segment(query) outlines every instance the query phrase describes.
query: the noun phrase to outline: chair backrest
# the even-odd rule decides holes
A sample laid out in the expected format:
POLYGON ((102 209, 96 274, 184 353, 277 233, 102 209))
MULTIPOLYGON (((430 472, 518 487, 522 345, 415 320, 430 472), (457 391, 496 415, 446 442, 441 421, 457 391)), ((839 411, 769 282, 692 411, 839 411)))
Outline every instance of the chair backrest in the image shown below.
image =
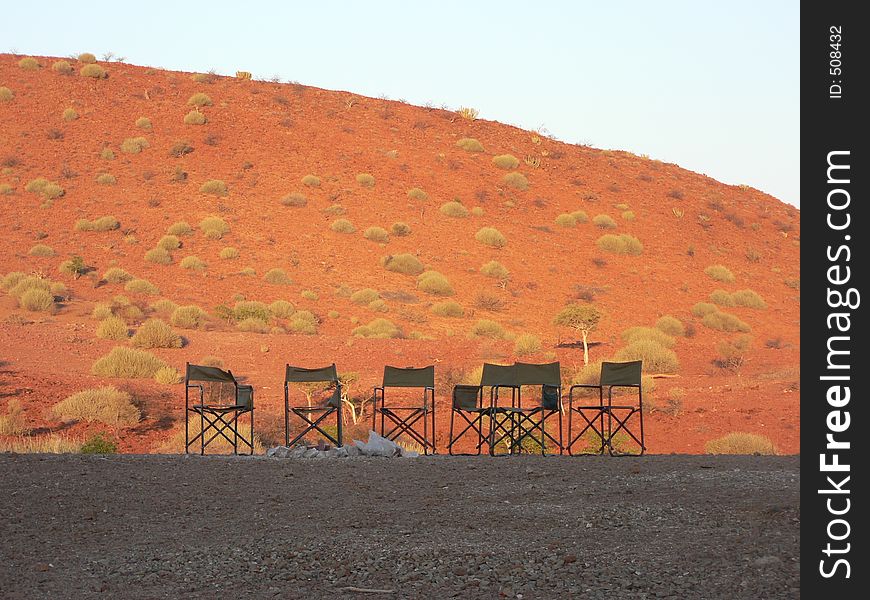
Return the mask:
POLYGON ((629 362, 602 362, 600 377, 600 386, 641 386, 642 374, 642 361, 633 361, 629 362))
POLYGON ((331 382, 338 383, 337 369, 334 363, 332 365, 325 367, 308 369, 310 368, 297 367, 287 364, 285 371, 285 383, 322 382, 331 382))
POLYGON ((230 371, 221 369, 216 367, 197 365, 187 363, 185 381, 187 383, 193 381, 221 383, 228 383, 237 384, 236 380, 230 371))
POLYGON ((556 362, 543 364, 536 364, 515 362, 514 365, 516 381, 517 385, 544 385, 559 388, 561 385, 561 378, 560 363, 556 362))
POLYGON ((453 408, 461 410, 473 410, 481 408, 482 386, 466 385, 459 384, 455 386, 453 390, 453 408))
POLYGON ((514 365, 503 365, 484 363, 481 379, 481 386, 488 387, 500 386, 513 387, 517 387, 516 378, 516 370, 514 365))
POLYGON ((239 386, 236 395, 236 405, 244 407, 249 410, 253 410, 253 387, 245 385, 246 386, 239 386))
POLYGON ((560 387, 544 384, 542 386, 541 407, 547 410, 560 410, 560 387))
POLYGON ((390 366, 384 366, 383 387, 433 388, 434 388, 434 365, 419 368, 410 367, 402 368, 390 366))

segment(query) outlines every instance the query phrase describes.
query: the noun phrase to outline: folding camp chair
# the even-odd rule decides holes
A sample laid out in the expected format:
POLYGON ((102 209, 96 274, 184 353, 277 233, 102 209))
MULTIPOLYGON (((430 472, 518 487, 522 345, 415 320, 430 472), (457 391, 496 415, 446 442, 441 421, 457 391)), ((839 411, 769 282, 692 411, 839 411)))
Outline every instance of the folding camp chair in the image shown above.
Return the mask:
POLYGON ((574 455, 572 448, 587 432, 591 432, 593 437, 597 438, 598 448, 595 452, 582 451, 577 454, 603 454, 606 447, 610 455, 641 455, 645 452, 643 421, 642 390, 642 361, 630 362, 602 362, 599 385, 581 384, 571 386, 569 393, 569 438, 568 453, 574 455), (599 405, 573 406, 574 390, 582 388, 594 389, 598 391, 599 405), (613 388, 622 388, 637 389, 638 405, 631 404, 613 405, 613 388), (620 432, 624 432, 638 447, 638 452, 629 452, 614 448, 614 437, 620 432), (637 414, 639 425, 639 437, 629 427, 629 420, 637 414), (574 412, 580 417, 582 428, 575 435, 573 429, 574 412), (607 401, 605 405, 605 387, 607 391, 607 401))
POLYGON ((187 362, 185 378, 185 453, 189 453, 191 445, 199 441, 201 454, 205 454, 205 448, 214 440, 221 437, 233 446, 233 453, 238 455, 238 447, 240 442, 250 450, 251 455, 254 450, 253 441, 254 419, 253 386, 247 385, 240 385, 230 371, 208 366, 193 365, 187 362), (247 439, 239 430, 239 417, 249 413, 250 427, 250 434, 247 439), (191 439, 189 428, 191 414, 200 416, 200 432, 191 439), (199 389, 199 404, 191 404, 190 389, 199 389), (231 394, 223 394, 230 387, 231 394), (232 439, 228 436, 227 431, 232 432, 232 439))
POLYGON ((476 448, 476 454, 480 456, 482 448, 489 438, 488 430, 490 423, 490 406, 485 404, 483 400, 483 387, 479 385, 456 385, 453 390, 448 448, 448 453, 454 456, 453 445, 467 434, 476 434, 477 439, 476 448), (454 419, 457 414, 464 420, 464 427, 454 437, 454 419))
POLYGON ((508 453, 515 453, 518 449, 514 435, 518 411, 519 387, 516 383, 515 366, 484 363, 481 379, 481 388, 489 388, 490 399, 489 452, 494 456, 498 447, 503 443, 507 445, 508 453), (502 403, 502 396, 509 393, 510 398, 510 404, 502 403))
POLYGON ((523 407, 521 395, 517 397, 517 411, 514 416, 513 444, 519 452, 523 450, 523 441, 527 439, 534 442, 541 450, 542 455, 546 455, 548 442, 552 442, 558 449, 560 454, 564 452, 562 428, 561 375, 559 362, 535 364, 516 362, 514 366, 514 383, 521 390, 523 386, 541 386, 541 393, 539 401, 536 405, 523 407), (547 420, 555 416, 558 420, 557 437, 546 429, 547 420))
POLYGON ((378 432, 378 420, 380 421, 379 434, 393 441, 404 435, 422 446, 424 454, 435 453, 435 414, 434 365, 421 368, 402 368, 385 366, 382 386, 374 388, 373 417, 373 429, 378 432), (386 405, 385 392, 386 388, 412 388, 423 389, 422 403, 410 406, 386 405), (415 425, 421 421, 423 428, 422 434, 415 425), (390 430, 386 429, 387 425, 386 421, 389 421, 390 430), (380 407, 377 403, 380 398, 380 407))
POLYGON ((312 430, 318 432, 332 443, 339 447, 343 445, 342 425, 341 386, 339 381, 335 364, 326 367, 313 369, 292 366, 287 364, 285 370, 284 394, 285 436, 285 447, 295 444, 312 430), (316 406, 290 406, 289 395, 289 385, 298 383, 323 383, 333 390, 327 401, 316 406), (304 423, 304 429, 290 441, 290 411, 301 418, 304 423), (334 414, 336 415, 336 436, 324 429, 323 421, 334 414))

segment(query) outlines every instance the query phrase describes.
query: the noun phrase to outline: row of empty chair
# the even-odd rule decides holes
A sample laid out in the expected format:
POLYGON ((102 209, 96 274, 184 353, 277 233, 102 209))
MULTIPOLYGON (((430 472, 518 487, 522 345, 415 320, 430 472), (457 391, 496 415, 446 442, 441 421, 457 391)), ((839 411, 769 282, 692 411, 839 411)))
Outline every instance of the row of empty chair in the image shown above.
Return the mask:
MULTIPOLYGON (((484 364, 479 385, 458 384, 453 387, 447 450, 453 456, 462 445, 473 450, 463 454, 517 454, 525 452, 584 454, 637 455, 645 453, 643 418, 642 361, 602 363, 599 383, 570 385, 565 405, 559 362, 537 364, 517 362, 511 365, 484 364), (567 417, 567 443, 562 434, 567 417)), ((186 434, 185 453, 197 446, 202 454, 214 440, 226 440, 235 452, 254 453, 254 394, 252 386, 239 383, 231 371, 213 367, 187 364, 185 380, 186 434), (191 418, 199 420, 199 430, 190 431, 191 418), (191 399, 191 391, 199 393, 191 399)), ((389 440, 416 444, 424 454, 436 454, 435 369, 432 365, 421 368, 385 366, 381 385, 374 387, 372 398, 372 429, 389 440), (420 394, 409 399, 409 393, 420 394)), ((284 410, 285 445, 292 446, 312 433, 336 446, 343 446, 342 387, 335 364, 320 368, 305 368, 285 365, 284 410), (319 387, 320 395, 315 403, 309 390, 307 405, 290 403, 290 387, 299 384, 319 387), (291 439, 291 413, 301 421, 302 429, 291 439)))

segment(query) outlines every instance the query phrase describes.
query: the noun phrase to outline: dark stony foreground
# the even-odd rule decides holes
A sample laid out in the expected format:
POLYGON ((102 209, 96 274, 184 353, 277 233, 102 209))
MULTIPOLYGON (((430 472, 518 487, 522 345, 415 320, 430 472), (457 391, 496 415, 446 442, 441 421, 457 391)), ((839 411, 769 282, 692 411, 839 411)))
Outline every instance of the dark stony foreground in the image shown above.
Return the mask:
POLYGON ((302 460, 216 457, 0 455, 0 595, 4 598, 446 598, 799 598, 799 457, 658 456, 639 458, 593 458, 543 457, 302 460))

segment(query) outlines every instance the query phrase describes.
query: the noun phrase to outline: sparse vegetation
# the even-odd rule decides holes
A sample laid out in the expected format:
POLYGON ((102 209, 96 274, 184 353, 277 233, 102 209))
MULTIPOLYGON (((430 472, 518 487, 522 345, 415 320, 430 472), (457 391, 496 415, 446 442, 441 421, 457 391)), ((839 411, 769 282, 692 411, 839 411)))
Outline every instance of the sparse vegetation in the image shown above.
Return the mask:
POLYGON ((456 146, 459 147, 468 152, 484 152, 484 148, 482 144, 476 139, 472 138, 462 138, 456 142, 456 146))
POLYGON ((203 125, 207 122, 207 118, 205 114, 196 109, 195 109, 188 112, 185 116, 183 120, 184 124, 193 125, 203 125))
POLYGON ((248 318, 252 318, 268 322, 271 316, 271 312, 268 306, 261 302, 257 301, 239 301, 234 306, 231 313, 233 319, 237 321, 242 321, 248 318))
POLYGON ((108 73, 103 68, 96 64, 86 64, 80 71, 80 76, 92 78, 97 79, 103 79, 108 77, 108 73))
POLYGON ((196 256, 195 255, 187 256, 181 260, 180 265, 183 269, 198 271, 204 270, 207 266, 207 264, 196 256))
POLYGON ((228 193, 228 189, 226 183, 220 180, 207 180, 200 188, 200 192, 203 193, 213 195, 219 197, 225 197, 228 193))
POLYGON ((243 332, 264 334, 270 332, 270 327, 267 321, 253 317, 249 317, 238 322, 236 326, 238 330, 243 332))
POLYGON ((222 218, 212 216, 204 218, 200 221, 199 226, 200 230, 204 233, 207 239, 220 239, 231 230, 229 226, 222 218))
POLYGON ((82 257, 75 255, 59 264, 58 270, 62 273, 70 275, 76 278, 86 273, 88 269, 82 257))
POLYGON ((767 304, 760 295, 751 289, 743 289, 735 292, 731 294, 731 298, 736 306, 748 307, 758 309, 767 309, 767 304))
POLYGON ((732 314, 715 310, 704 315, 702 319, 702 323, 709 328, 729 332, 738 332, 747 333, 751 330, 750 326, 737 317, 732 314))
POLYGON ((717 351, 717 355, 714 360, 714 364, 721 368, 736 371, 744 364, 745 357, 751 346, 752 340, 751 336, 745 334, 741 334, 733 339, 719 341, 716 347, 717 351))
POLYGON ((301 180, 301 184, 311 187, 320 187, 321 181, 319 177, 310 174, 305 176, 301 180))
POLYGON ((691 311, 694 316, 698 317, 702 317, 708 314, 713 313, 719 311, 716 305, 711 303, 703 302, 698 302, 692 307, 691 311))
POLYGON ((26 192, 34 193, 40 196, 45 200, 49 202, 62 196, 65 194, 65 190, 58 184, 41 177, 29 181, 25 188, 26 192))
POLYGON ((420 275, 424 270, 423 265, 416 256, 406 253, 395 255, 388 255, 381 260, 382 266, 389 271, 401 273, 407 275, 420 275))
POLYGON ((114 316, 108 316, 100 321, 96 330, 96 335, 100 338, 118 341, 127 339, 129 335, 129 331, 126 323, 121 318, 114 316))
POLYGON ((412 199, 423 201, 428 200, 428 194, 424 190, 415 187, 408 190, 407 195, 412 199))
POLYGON ((507 239, 496 229, 492 227, 483 227, 475 235, 476 240, 488 246, 495 248, 501 248, 507 245, 507 239))
POLYGON ((12 100, 14 96, 13 91, 9 88, 5 86, 0 86, 0 102, 7 102, 12 100))
POLYGON ((152 130, 152 124, 151 120, 147 117, 142 116, 138 118, 135 122, 135 126, 141 129, 146 130, 152 130))
POLYGON ((156 264, 167 265, 172 262, 171 254, 163 248, 157 247, 146 252, 144 257, 146 261, 156 264))
POLYGON ((667 348, 672 348, 675 344, 676 340, 671 336, 656 328, 637 326, 626 329, 622 333, 622 339, 629 344, 639 340, 651 340, 667 348))
POLYGON ((293 192, 288 194, 281 199, 281 204, 285 206, 295 207, 300 208, 306 206, 308 202, 305 195, 297 192, 293 192))
POLYGON ((295 308, 293 304, 285 300, 275 300, 269 306, 269 312, 275 317, 285 319, 291 316, 295 312, 295 308))
POLYGON ((622 219, 623 219, 627 221, 631 221, 635 220, 636 216, 634 212, 633 211, 627 210, 628 211, 623 211, 621 214, 622 219))
POLYGON ((493 157, 492 162, 495 166, 501 169, 508 170, 512 170, 516 168, 519 164, 519 160, 514 156, 510 154, 504 154, 502 155, 497 155, 493 157))
POLYGON ((503 339, 506 337, 506 333, 503 327, 498 323, 494 321, 486 319, 479 319, 472 327, 470 333, 471 338, 481 337, 495 339, 503 339))
POLYGON ((224 260, 231 260, 235 259, 239 257, 239 252, 236 248, 230 247, 225 247, 219 252, 219 257, 224 260))
POLYGON ((581 333, 584 352, 584 365, 588 365, 588 334, 596 328, 603 315, 600 310, 590 304, 582 304, 574 303, 566 306, 554 317, 553 324, 559 326, 568 327, 581 333))
POLYGON ((356 175, 356 180, 361 186, 366 187, 373 187, 375 184, 375 178, 371 174, 365 173, 361 173, 356 175))
POLYGON ((166 250, 170 252, 179 249, 181 246, 181 240, 176 236, 171 234, 167 234, 160 239, 157 244, 157 247, 166 250))
POLYGON ((141 137, 128 138, 123 141, 120 146, 121 151, 130 154, 138 154, 149 147, 149 143, 147 139, 140 136, 141 137))
POLYGON ((115 155, 112 149, 108 147, 104 147, 100 153, 100 157, 105 160, 115 160, 115 155))
POLYGON ((612 229, 617 227, 616 222, 608 215, 604 214, 600 214, 595 216, 592 220, 593 224, 598 227, 604 229, 612 229))
POLYGON ((678 319, 670 315, 666 315, 659 318, 655 323, 656 328, 671 336, 685 336, 685 328, 682 322, 678 319))
POLYGON ((353 293, 350 297, 350 299, 353 303, 361 305, 367 305, 381 298, 376 290, 369 288, 365 288, 353 293))
POLYGON ((512 172, 505 175, 502 180, 503 184, 509 187, 522 191, 528 190, 529 183, 526 177, 521 172, 512 172))
POLYGON ((154 380, 158 383, 165 385, 174 385, 181 382, 182 378, 178 370, 173 367, 164 367, 157 371, 154 376, 154 380))
POLYGON ((318 294, 312 290, 303 290, 299 295, 304 299, 310 301, 316 301, 320 298, 318 294))
POLYGON ((64 420, 71 421, 100 422, 113 427, 127 427, 137 424, 141 417, 139 409, 134 405, 133 400, 129 393, 118 390, 110 386, 84 390, 68 397, 52 407, 52 412, 58 417, 64 420))
POLYGON ((618 361, 629 361, 642 360, 644 369, 648 372, 657 373, 675 373, 680 366, 675 352, 651 339, 637 339, 615 353, 614 359, 618 361))
POLYGON ((185 329, 196 329, 202 326, 207 317, 207 313, 199 307, 195 305, 178 306, 172 313, 170 318, 170 322, 173 326, 185 329))
POLYGON ((456 218, 464 218, 468 216, 469 212, 462 204, 454 200, 444 204, 440 207, 440 211, 445 215, 456 218))
POLYGON ((105 271, 102 277, 106 282, 115 284, 120 283, 125 283, 135 278, 132 275, 123 269, 118 267, 112 267, 105 271))
POLYGON ((736 281, 732 272, 726 267, 722 265, 712 265, 704 268, 704 273, 713 279, 717 281, 728 283, 736 281))
POLYGON ((77 60, 85 64, 92 64, 96 63, 96 57, 93 53, 87 52, 83 52, 85 53, 81 53, 77 56, 77 60))
POLYGON ((485 276, 500 280, 504 280, 508 278, 510 272, 502 264, 496 261, 489 261, 480 268, 480 272, 485 276))
POLYGON ((366 229, 364 233, 365 238, 375 242, 382 243, 387 243, 389 239, 389 235, 387 231, 380 227, 374 226, 366 229))
POLYGON ((102 173, 97 176, 95 180, 98 184, 103 185, 113 185, 118 181, 114 175, 107 173, 102 173))
POLYGON ((733 432, 721 437, 708 441, 705 445, 705 450, 708 454, 721 455, 727 454, 736 455, 773 455, 778 454, 777 449, 771 440, 765 436, 750 433, 740 432, 733 432))
POLYGON ((357 230, 349 220, 341 218, 336 220, 330 225, 330 229, 335 232, 347 234, 353 233, 357 230))
POLYGON ((56 307, 53 296, 50 291, 36 288, 32 288, 24 292, 18 299, 19 306, 24 309, 31 312, 53 312, 56 307))
POLYGON ((576 227, 577 223, 576 218, 572 214, 568 213, 562 213, 555 218, 555 224, 561 227, 569 228, 576 227))
POLYGON ((159 295, 159 288, 150 282, 144 279, 133 279, 126 284, 124 290, 133 293, 151 295, 159 295))
POLYGON ((189 99, 187 103, 189 105, 198 107, 209 106, 213 105, 211 98, 205 93, 198 92, 192 95, 189 99))
POLYGON ((120 223, 115 217, 107 215, 96 219, 93 222, 86 219, 80 219, 75 223, 75 231, 92 232, 103 232, 115 230, 120 228, 120 223))
POLYGON ((19 60, 18 65, 21 69, 28 70, 39 70, 40 66, 39 62, 35 58, 31 57, 25 57, 19 60))
POLYGON ((167 366, 165 362, 153 355, 145 351, 123 347, 116 347, 110 353, 96 361, 93 365, 91 371, 93 375, 107 377, 136 378, 151 378, 158 370, 167 366))
POLYGON ((709 298, 714 304, 721 306, 729 306, 727 307, 735 306, 735 303, 732 297, 731 293, 721 289, 717 289, 710 293, 709 298))
POLYGON ((0 436, 5 436, 22 435, 28 431, 24 418, 20 399, 16 398, 10 398, 7 403, 6 413, 0 416, 0 436))
POLYGON ((65 75, 69 75, 73 72, 73 68, 69 62, 65 60, 57 60, 52 65, 52 70, 60 74, 65 75))
POLYGON ((292 280, 283 269, 277 268, 273 268, 266 272, 263 278, 266 281, 274 285, 288 285, 292 284, 292 280))
POLYGON ((75 109, 70 107, 64 110, 62 114, 63 120, 69 122, 74 121, 78 119, 79 115, 75 109))
POLYGON ((525 333, 518 336, 515 342, 514 350, 514 354, 518 356, 525 356, 539 353, 541 351, 542 347, 540 338, 532 334, 525 333))
POLYGON ((505 308, 505 302, 498 295, 486 290, 480 290, 475 297, 475 307, 479 309, 491 312, 499 312, 505 308))
POLYGON ((601 250, 618 254, 637 256, 643 253, 643 244, 636 238, 627 234, 613 235, 615 234, 605 234, 596 240, 596 246, 601 250))
POLYGON ((367 324, 357 327, 352 331, 352 335, 357 337, 381 339, 402 338, 402 332, 392 321, 382 318, 375 318, 367 324))
POLYGON ((458 318, 464 317, 465 313, 463 307, 454 301, 445 301, 434 304, 431 308, 431 312, 439 316, 445 317, 458 318))
POLYGON ((589 220, 588 216, 586 212, 582 210, 576 210, 569 214, 575 218, 576 223, 580 224, 587 223, 589 220))
POLYGON ((391 230, 392 234, 398 237, 403 237, 408 235, 411 233, 411 229, 409 225, 403 222, 396 222, 391 226, 391 230))
POLYGON ((140 348, 180 348, 182 345, 182 340, 180 336, 175 333, 169 325, 160 319, 153 318, 146 321, 133 336, 130 343, 135 347, 140 348))
POLYGON ((310 312, 305 310, 301 310, 294 313, 291 317, 288 326, 291 332, 299 334, 310 335, 316 334, 317 322, 318 324, 316 317, 310 312))
POLYGON ((450 296, 455 293, 447 278, 437 271, 430 271, 424 272, 418 276, 417 283, 417 288, 427 293, 438 296, 450 296))
POLYGON ((28 255, 36 257, 51 257, 55 255, 54 250, 50 247, 46 245, 40 244, 36 244, 29 249, 28 255))

